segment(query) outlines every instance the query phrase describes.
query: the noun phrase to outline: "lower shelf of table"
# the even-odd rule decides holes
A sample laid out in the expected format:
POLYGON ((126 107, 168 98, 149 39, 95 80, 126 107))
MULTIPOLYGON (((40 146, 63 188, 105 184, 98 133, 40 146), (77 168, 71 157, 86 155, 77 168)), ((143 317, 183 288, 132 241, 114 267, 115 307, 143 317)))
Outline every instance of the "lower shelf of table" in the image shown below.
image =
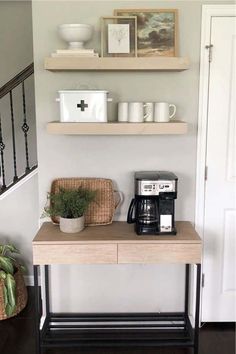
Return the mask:
POLYGON ((65 313, 61 314, 57 313, 48 316, 41 331, 41 347, 75 347, 79 346, 83 347, 90 346, 96 347, 131 346, 163 346, 194 347, 194 337, 193 330, 188 317, 185 313, 180 312, 176 313, 105 313, 73 314, 65 313))

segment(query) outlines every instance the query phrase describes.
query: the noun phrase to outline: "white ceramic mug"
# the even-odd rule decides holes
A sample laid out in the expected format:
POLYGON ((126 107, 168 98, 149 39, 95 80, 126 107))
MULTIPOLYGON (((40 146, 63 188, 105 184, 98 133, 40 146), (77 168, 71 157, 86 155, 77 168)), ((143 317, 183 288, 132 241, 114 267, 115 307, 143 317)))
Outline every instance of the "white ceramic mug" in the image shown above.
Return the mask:
POLYGON ((168 122, 173 118, 174 118, 176 111, 176 107, 174 104, 170 104, 165 102, 156 102, 155 105, 154 121, 157 122, 168 122), (170 114, 170 109, 173 108, 173 112, 171 113, 170 114))
POLYGON ((145 102, 144 107, 145 118, 145 122, 153 122, 154 109, 154 105, 153 102, 145 102))
POLYGON ((128 109, 128 122, 135 123, 140 123, 144 121, 146 119, 147 115, 147 114, 144 113, 144 108, 147 106, 142 102, 129 102, 128 109))
POLYGON ((128 102, 119 102, 118 105, 118 122, 128 122, 128 102))

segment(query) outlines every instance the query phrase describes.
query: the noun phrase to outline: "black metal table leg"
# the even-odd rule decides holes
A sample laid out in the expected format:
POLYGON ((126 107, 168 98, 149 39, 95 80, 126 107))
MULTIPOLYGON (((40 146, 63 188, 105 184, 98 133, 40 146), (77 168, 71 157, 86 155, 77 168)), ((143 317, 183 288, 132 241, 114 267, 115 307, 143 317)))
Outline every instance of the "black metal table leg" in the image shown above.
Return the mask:
MULTIPOLYGON (((49 291, 49 273, 48 271, 49 267, 48 265, 44 265, 44 271, 45 269, 44 276, 44 280, 45 298, 45 319, 41 330, 41 334, 40 339, 42 344, 44 340, 46 335, 50 321, 50 310, 49 291)), ((40 351, 44 352, 44 348, 40 351)))
POLYGON ((186 264, 185 282, 185 315, 188 316, 189 302, 189 264, 186 264))
POLYGON ((49 280, 48 265, 46 265, 44 266, 45 272, 45 301, 46 315, 46 319, 49 315, 50 310, 49 295, 49 280))
POLYGON ((36 354, 41 354, 40 332, 40 328, 41 310, 42 306, 41 305, 41 299, 40 290, 38 282, 38 265, 34 265, 34 281, 35 301, 35 323, 36 349, 36 354))
POLYGON ((199 330, 199 319, 200 301, 200 292, 201 282, 200 284, 201 278, 201 264, 197 264, 197 270, 196 289, 196 299, 195 318, 195 322, 194 341, 194 354, 198 354, 199 330))
POLYGON ((188 333, 193 343, 194 339, 193 330, 189 317, 189 293, 190 275, 190 264, 186 264, 185 277, 185 307, 184 311, 185 321, 185 329, 186 333, 188 333))

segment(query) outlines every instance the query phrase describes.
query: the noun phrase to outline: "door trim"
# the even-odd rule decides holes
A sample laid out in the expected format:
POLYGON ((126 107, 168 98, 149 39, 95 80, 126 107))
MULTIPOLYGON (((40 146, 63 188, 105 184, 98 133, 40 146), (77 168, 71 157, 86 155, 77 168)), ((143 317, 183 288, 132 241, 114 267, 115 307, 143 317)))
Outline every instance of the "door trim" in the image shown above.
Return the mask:
MULTIPOLYGON (((206 45, 210 45, 211 31, 211 25, 212 17, 236 16, 236 5, 230 4, 226 4, 224 5, 202 5, 202 13, 200 59, 200 71, 199 94, 198 124, 197 149, 196 185, 195 219, 195 227, 200 237, 204 240, 204 226, 205 204, 205 174, 206 160, 207 138, 208 116, 208 101, 209 79, 210 72, 209 53, 208 49, 205 48, 206 45)), ((203 248, 203 273, 204 271, 204 246, 203 248)), ((213 61, 214 59, 214 46, 213 48, 213 61)), ((202 311, 200 311, 201 315, 202 317, 202 311)))

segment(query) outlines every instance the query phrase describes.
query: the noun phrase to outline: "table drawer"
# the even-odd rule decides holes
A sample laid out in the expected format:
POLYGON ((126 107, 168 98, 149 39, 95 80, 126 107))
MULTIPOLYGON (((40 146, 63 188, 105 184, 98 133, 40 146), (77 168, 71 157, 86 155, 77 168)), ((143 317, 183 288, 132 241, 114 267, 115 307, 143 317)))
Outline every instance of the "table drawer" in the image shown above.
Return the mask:
POLYGON ((33 244, 33 263, 36 264, 101 264, 117 264, 117 245, 107 244, 81 244, 77 245, 65 244, 46 245, 33 244))
POLYGON ((170 244, 166 243, 164 244, 122 244, 118 245, 118 263, 142 263, 146 264, 155 263, 201 263, 201 244, 176 244, 170 244))

